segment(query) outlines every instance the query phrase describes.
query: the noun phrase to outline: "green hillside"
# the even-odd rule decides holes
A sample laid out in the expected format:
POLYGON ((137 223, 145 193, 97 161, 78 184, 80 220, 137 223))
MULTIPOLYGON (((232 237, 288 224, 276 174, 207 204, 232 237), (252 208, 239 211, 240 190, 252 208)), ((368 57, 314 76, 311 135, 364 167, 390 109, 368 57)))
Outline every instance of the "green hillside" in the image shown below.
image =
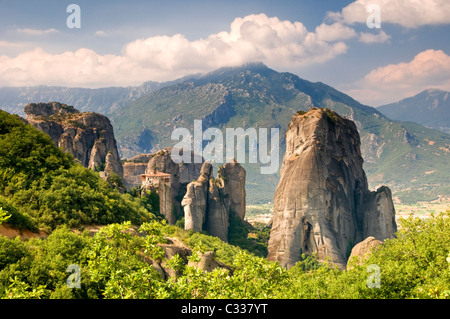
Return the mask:
POLYGON ((90 224, 107 224, 115 222, 130 221, 137 224, 151 220, 155 216, 148 210, 152 209, 139 200, 128 194, 121 194, 108 183, 100 178, 98 174, 86 168, 75 162, 74 158, 57 147, 48 135, 23 122, 17 115, 12 115, 0 110, 0 205, 13 216, 7 221, 11 225, 32 230, 43 229, 49 232, 60 225, 67 225, 71 227, 77 227, 90 224))
MULTIPOLYGON (((450 150, 450 135, 409 123, 392 121, 373 108, 361 104, 347 95, 321 83, 312 83, 289 73, 280 73, 268 68, 262 64, 250 64, 237 68, 224 68, 202 76, 192 77, 185 81, 153 92, 121 109, 111 117, 122 156, 126 158, 143 151, 155 150, 176 144, 170 138, 172 131, 177 127, 184 127, 193 133, 193 120, 203 119, 204 129, 208 127, 229 128, 265 128, 278 127, 280 131, 280 166, 284 150, 284 133, 293 114, 300 110, 306 111, 312 106, 329 108, 356 122, 360 133, 362 154, 365 161, 364 166, 372 189, 380 185, 387 185, 392 189, 395 197, 404 202, 414 202, 418 200, 432 200, 450 195, 450 162, 447 155, 450 150)), ((278 182, 279 175, 260 175, 258 164, 248 164, 243 165, 247 171, 247 200, 248 204, 259 203, 271 202, 278 182)))
MULTIPOLYGON (((79 235, 72 232, 66 227, 58 227, 47 239, 23 241, 0 236, 0 299, 246 299, 265 299, 270 305, 270 299, 450 299, 450 273, 448 269, 450 262, 450 212, 424 220, 411 218, 402 222, 402 227, 395 239, 387 239, 383 245, 361 261, 351 259, 349 270, 341 270, 327 263, 319 263, 314 256, 306 256, 288 271, 276 262, 272 262, 222 242, 218 238, 202 235, 184 238, 194 249, 189 261, 198 261, 198 251, 217 249, 216 256, 229 256, 228 269, 219 267, 211 271, 202 270, 184 262, 178 254, 170 258, 162 257, 161 245, 167 243, 163 235, 179 236, 181 229, 156 222, 143 224, 138 230, 141 236, 132 236, 129 223, 107 225, 93 236, 84 233, 79 235), (177 276, 163 280, 148 258, 156 259, 177 272, 177 276), (80 275, 78 282, 76 276, 67 272, 68 266, 74 267, 80 275), (381 271, 378 280, 373 266, 378 266, 381 271)), ((152 303, 152 309, 161 307, 166 314, 174 312, 174 318, 181 312, 179 307, 167 308, 167 304, 152 303)))

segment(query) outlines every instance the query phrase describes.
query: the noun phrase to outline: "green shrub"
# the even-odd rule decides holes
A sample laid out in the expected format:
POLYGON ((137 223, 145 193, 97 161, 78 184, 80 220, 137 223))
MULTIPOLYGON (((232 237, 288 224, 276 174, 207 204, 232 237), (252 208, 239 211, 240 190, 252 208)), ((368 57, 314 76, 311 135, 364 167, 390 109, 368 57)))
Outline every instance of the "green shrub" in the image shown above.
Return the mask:
POLYGON ((74 234, 66 227, 58 227, 47 239, 25 241, 0 237, 0 298, 229 298, 233 299, 306 298, 310 299, 323 298, 341 299, 358 298, 382 299, 387 298, 450 298, 450 211, 425 220, 409 218, 403 221, 396 238, 387 240, 361 264, 351 261, 349 270, 341 270, 328 263, 318 263, 316 256, 302 256, 302 260, 289 270, 281 267, 279 263, 268 261, 222 241, 218 238, 199 233, 185 231, 177 227, 158 222, 144 223, 138 231, 130 222, 106 226, 92 237, 74 234), (196 251, 215 251, 217 259, 227 264, 232 270, 218 268, 208 272, 183 264, 180 257, 165 260, 159 245, 164 242, 167 235, 179 237, 193 249, 192 259, 196 256, 196 251), (81 289, 68 289, 66 282, 68 275, 65 270, 69 264, 77 264, 81 269, 81 289), (177 271, 178 277, 165 280, 156 272, 148 258, 153 258, 177 271), (369 265, 377 265, 380 270, 380 286, 370 288, 367 284, 371 274, 368 270, 369 265))
POLYGON ((0 195, 0 211, 2 207, 3 209, 8 212, 9 217, 6 221, 8 225, 16 227, 20 229, 25 229, 30 230, 34 232, 38 232, 38 229, 33 221, 27 214, 22 212, 12 204, 11 204, 9 200, 3 196, 0 195))
POLYGON ((4 236, 0 236, 0 270, 4 269, 7 265, 15 263, 22 258, 29 254, 28 249, 24 243, 18 238, 12 240, 4 236))

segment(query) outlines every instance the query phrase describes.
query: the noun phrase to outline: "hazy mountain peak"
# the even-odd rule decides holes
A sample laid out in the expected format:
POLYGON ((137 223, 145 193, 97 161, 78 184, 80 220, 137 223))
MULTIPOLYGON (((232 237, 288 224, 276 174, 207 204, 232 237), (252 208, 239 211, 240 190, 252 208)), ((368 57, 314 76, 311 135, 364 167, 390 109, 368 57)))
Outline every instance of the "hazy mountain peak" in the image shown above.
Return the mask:
POLYGON ((197 77, 198 80, 203 81, 216 81, 223 80, 228 77, 238 75, 243 73, 250 74, 268 74, 275 73, 277 72, 267 67, 264 63, 260 62, 254 62, 250 63, 246 63, 239 66, 223 67, 213 71, 207 73, 202 76, 197 77))
POLYGON ((447 91, 435 88, 430 88, 425 90, 421 93, 434 94, 446 94, 450 92, 447 91))
POLYGON ((403 99, 397 102, 378 107, 378 110, 387 116, 394 120, 408 121, 415 122, 428 127, 440 130, 447 133, 450 133, 450 105, 449 92, 439 89, 433 88, 429 88, 414 96, 403 99))
POLYGON ((237 66, 223 67, 216 70, 208 73, 208 74, 215 73, 219 73, 231 71, 235 72, 251 70, 254 71, 269 70, 269 69, 264 63, 260 62, 248 62, 250 63, 245 63, 239 66, 237 66))

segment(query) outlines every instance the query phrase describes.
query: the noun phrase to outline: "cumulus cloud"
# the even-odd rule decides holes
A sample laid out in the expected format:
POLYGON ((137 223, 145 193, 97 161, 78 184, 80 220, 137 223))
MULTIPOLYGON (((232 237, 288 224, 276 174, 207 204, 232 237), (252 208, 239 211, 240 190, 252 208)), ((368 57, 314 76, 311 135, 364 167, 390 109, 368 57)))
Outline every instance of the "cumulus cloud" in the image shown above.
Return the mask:
POLYGON ((346 52, 347 46, 342 40, 356 36, 352 29, 339 23, 319 26, 314 32, 308 31, 302 23, 281 20, 276 17, 269 17, 264 14, 235 18, 229 30, 210 35, 206 38, 190 41, 183 34, 155 36, 136 40, 124 45, 121 55, 101 55, 89 49, 84 48, 73 52, 66 52, 59 54, 50 54, 39 48, 19 55, 14 58, 0 56, 0 85, 33 85, 37 84, 96 87, 114 85, 136 85, 148 80, 165 81, 192 73, 204 72, 225 66, 234 66, 249 62, 258 61, 263 62, 272 67, 295 67, 317 63, 322 63, 346 52))
POLYGON ((180 34, 172 36, 158 36, 137 40, 126 45, 123 51, 123 55, 145 66, 158 67, 169 70, 182 69, 187 67, 200 70, 206 67, 210 69, 228 65, 238 65, 252 61, 261 61, 266 63, 286 66, 291 65, 298 66, 326 61, 337 55, 346 52, 346 46, 343 42, 329 43, 339 39, 325 39, 318 34, 308 31, 302 23, 298 22, 282 21, 275 17, 270 18, 263 14, 251 15, 242 18, 237 18, 232 22, 229 32, 222 32, 211 35, 205 39, 190 41, 180 34))
POLYGON ((363 103, 376 106, 392 102, 414 95, 427 88, 437 88, 445 90, 450 90, 450 56, 441 50, 434 50, 430 49, 419 53, 410 61, 397 64, 392 64, 377 68, 368 73, 360 83, 356 85, 356 89, 347 90, 347 93, 363 103))
POLYGON ((391 36, 386 34, 382 29, 380 32, 376 34, 374 33, 369 33, 361 32, 359 36, 359 40, 360 42, 369 44, 372 43, 382 43, 386 42, 390 40, 391 36))
POLYGON ((404 63, 393 64, 378 68, 370 72, 364 79, 373 84, 380 83, 390 85, 393 83, 398 83, 404 85, 409 85, 413 83, 420 83, 424 82, 436 84, 436 81, 449 80, 450 78, 450 56, 449 56, 441 50, 434 50, 430 49, 417 54, 412 61, 404 63))
POLYGON ((323 23, 314 30, 319 40, 330 42, 333 41, 344 40, 352 38, 356 36, 356 31, 351 28, 340 23, 335 23, 330 25, 323 23))
POLYGON ((356 0, 344 8, 339 12, 328 12, 328 18, 334 21, 339 21, 347 24, 362 23, 366 23, 367 19, 370 15, 367 11, 367 7, 372 4, 378 5, 381 10, 381 23, 387 23, 398 24, 407 28, 414 28, 425 25, 429 25, 450 24, 450 1, 446 0, 429 0, 425 1, 409 0, 356 0))

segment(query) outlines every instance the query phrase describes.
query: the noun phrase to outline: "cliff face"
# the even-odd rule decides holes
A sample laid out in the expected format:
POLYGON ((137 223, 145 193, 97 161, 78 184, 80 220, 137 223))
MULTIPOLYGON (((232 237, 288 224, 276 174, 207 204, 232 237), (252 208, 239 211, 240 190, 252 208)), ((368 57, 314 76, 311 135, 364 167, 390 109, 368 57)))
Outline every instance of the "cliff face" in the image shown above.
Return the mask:
POLYGON ((246 173, 245 169, 237 162, 229 162, 220 167, 219 168, 217 173, 219 181, 221 178, 224 182, 223 183, 222 191, 227 211, 231 212, 242 220, 244 220, 245 215, 246 203, 246 193, 245 189, 246 173))
POLYGON ((126 189, 130 189, 133 187, 138 187, 142 185, 141 176, 143 173, 144 175, 147 168, 148 163, 152 156, 152 154, 139 154, 129 159, 122 164, 123 168, 123 176, 125 183, 126 189))
POLYGON ((216 180, 212 172, 212 166, 209 162, 205 162, 202 167, 200 177, 195 181, 188 184, 186 193, 181 203, 184 209, 185 223, 185 229, 190 230, 199 231, 206 230, 208 234, 218 237, 224 241, 228 241, 228 233, 230 214, 244 220, 245 214, 245 180, 246 172, 240 164, 235 162, 225 164, 218 169, 216 180))
POLYGON ((123 171, 112 126, 108 118, 102 115, 94 113, 81 113, 70 106, 56 102, 49 103, 34 103, 28 104, 25 108, 26 120, 36 128, 46 133, 50 136, 57 146, 61 147, 65 151, 71 153, 82 165, 91 169, 103 171, 103 176, 107 177, 109 173, 113 172, 122 177, 123 171))
POLYGON ((185 223, 185 229, 198 232, 202 231, 205 223, 208 198, 208 194, 209 182, 212 177, 212 166, 209 162, 205 162, 202 166, 199 178, 195 181, 188 183, 186 193, 181 203, 184 209, 185 223))
POLYGON ((318 253, 319 260, 330 258, 336 264, 343 268, 354 245, 369 236, 382 240, 393 236, 396 230, 395 215, 390 189, 383 187, 376 192, 369 192, 360 149, 360 139, 355 123, 343 118, 330 110, 313 108, 305 114, 297 114, 293 116, 286 132, 286 151, 280 172, 281 176, 274 198, 274 213, 269 245, 268 260, 278 260, 284 266, 291 267, 299 260, 302 253, 310 254, 314 251, 318 253))
POLYGON ((175 163, 171 157, 172 148, 165 148, 153 154, 147 164, 146 174, 153 170, 159 172, 167 173, 171 175, 171 180, 170 187, 171 187, 173 211, 170 218, 172 221, 180 218, 183 214, 183 209, 181 205, 181 201, 186 191, 186 186, 193 180, 197 179, 200 175, 202 163, 194 163, 194 152, 191 153, 191 159, 190 163, 175 163))
MULTIPOLYGON (((190 163, 176 163, 172 160, 171 155, 172 149, 171 147, 165 148, 153 154, 148 162, 146 172, 153 170, 170 174, 172 175, 171 185, 175 196, 180 193, 180 189, 185 186, 193 180, 198 178, 200 174, 202 163, 194 163, 194 152, 191 153, 191 159, 190 163)), ((184 193, 180 196, 183 196, 185 192, 181 192, 184 193)))

